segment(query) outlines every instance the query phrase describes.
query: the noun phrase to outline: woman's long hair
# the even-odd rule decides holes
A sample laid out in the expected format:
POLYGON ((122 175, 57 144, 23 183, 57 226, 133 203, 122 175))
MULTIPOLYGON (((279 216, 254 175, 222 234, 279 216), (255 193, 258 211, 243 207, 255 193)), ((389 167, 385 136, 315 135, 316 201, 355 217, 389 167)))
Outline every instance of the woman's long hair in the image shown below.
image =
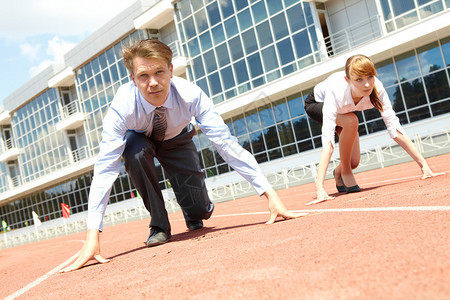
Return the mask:
MULTIPOLYGON (((374 65, 372 61, 368 57, 364 55, 358 54, 348 58, 345 65, 345 71, 347 78, 351 79, 350 75, 359 76, 376 76, 376 70, 374 65)), ((375 85, 369 98, 373 106, 380 111, 384 111, 383 110, 382 104, 378 96, 378 91, 375 85)))

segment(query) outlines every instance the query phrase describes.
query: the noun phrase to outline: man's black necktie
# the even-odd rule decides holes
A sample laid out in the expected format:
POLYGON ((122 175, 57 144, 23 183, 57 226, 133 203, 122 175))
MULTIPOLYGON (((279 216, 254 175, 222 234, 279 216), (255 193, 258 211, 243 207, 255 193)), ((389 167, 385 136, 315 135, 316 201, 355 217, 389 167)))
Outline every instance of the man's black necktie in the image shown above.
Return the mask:
POLYGON ((164 140, 165 134, 167 127, 167 121, 165 113, 166 113, 166 108, 161 106, 162 107, 156 107, 155 112, 153 126, 152 133, 151 137, 155 140, 161 142, 164 140))

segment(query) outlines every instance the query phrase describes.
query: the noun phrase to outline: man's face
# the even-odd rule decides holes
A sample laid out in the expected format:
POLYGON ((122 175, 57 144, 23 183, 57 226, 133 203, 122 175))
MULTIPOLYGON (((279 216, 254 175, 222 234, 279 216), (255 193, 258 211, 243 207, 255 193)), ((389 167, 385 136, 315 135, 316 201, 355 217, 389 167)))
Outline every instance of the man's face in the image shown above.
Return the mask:
POLYGON ((135 57, 133 60, 133 72, 131 76, 134 83, 137 88, 146 101, 155 106, 162 106, 168 97, 170 88, 170 80, 173 75, 173 65, 168 66, 167 62, 163 59, 155 58, 149 58, 135 57))

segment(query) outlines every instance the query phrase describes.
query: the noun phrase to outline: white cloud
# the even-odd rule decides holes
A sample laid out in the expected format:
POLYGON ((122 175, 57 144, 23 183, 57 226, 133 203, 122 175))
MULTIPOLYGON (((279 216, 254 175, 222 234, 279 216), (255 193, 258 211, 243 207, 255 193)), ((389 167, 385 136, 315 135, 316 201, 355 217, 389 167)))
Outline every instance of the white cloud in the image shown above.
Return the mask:
POLYGON ((31 77, 33 77, 38 74, 53 63, 53 61, 49 60, 43 60, 38 66, 34 66, 30 68, 29 73, 31 77))
POLYGON ((51 64, 56 63, 64 63, 64 54, 73 48, 76 44, 72 43, 61 38, 57 36, 47 42, 46 52, 49 57, 36 66, 32 66, 29 71, 30 76, 32 77, 36 75, 47 67, 51 64))
POLYGON ((24 43, 20 45, 19 44, 20 50, 22 55, 26 56, 29 60, 34 60, 37 58, 40 51, 41 47, 40 45, 32 45, 29 43, 24 43))
POLYGON ((55 36, 52 40, 48 41, 47 54, 51 56, 55 62, 58 62, 63 63, 64 61, 64 54, 66 53, 73 48, 76 44, 62 39, 57 36, 55 36))
POLYGON ((0 10, 0 38, 19 40, 32 36, 47 34, 53 34, 61 36, 86 36, 99 28, 137 0, 79 0, 75 1, 71 0, 17 0, 13 1, 9 0, 7 6, 4 2, 0 10))

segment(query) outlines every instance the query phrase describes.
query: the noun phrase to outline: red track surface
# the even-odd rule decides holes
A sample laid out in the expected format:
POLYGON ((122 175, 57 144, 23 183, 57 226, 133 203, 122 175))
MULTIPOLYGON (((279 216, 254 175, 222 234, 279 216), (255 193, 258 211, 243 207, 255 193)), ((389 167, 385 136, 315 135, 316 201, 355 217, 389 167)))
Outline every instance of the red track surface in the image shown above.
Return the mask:
MULTIPOLYGON (((103 256, 112 259, 110 263, 102 265, 92 262, 80 270, 65 274, 55 272, 57 268, 80 250, 86 233, 75 234, 0 251, 0 298, 39 299, 226 299, 235 298, 262 299, 450 299, 450 154, 427 159, 434 172, 446 172, 445 175, 425 180, 420 180, 420 170, 414 162, 355 174, 363 192, 352 194, 335 194, 336 199, 310 206, 304 204, 314 199, 314 184, 309 184, 279 191, 286 206, 292 210, 313 210, 308 216, 293 220, 279 221, 272 225, 263 225, 268 220, 267 203, 255 196, 217 204, 214 214, 203 229, 187 233, 180 211, 170 215, 173 237, 170 243, 152 248, 143 247, 148 234, 148 219, 107 227, 101 235, 103 256)), ((335 191, 333 180, 327 180, 326 185, 327 191, 335 191)))

